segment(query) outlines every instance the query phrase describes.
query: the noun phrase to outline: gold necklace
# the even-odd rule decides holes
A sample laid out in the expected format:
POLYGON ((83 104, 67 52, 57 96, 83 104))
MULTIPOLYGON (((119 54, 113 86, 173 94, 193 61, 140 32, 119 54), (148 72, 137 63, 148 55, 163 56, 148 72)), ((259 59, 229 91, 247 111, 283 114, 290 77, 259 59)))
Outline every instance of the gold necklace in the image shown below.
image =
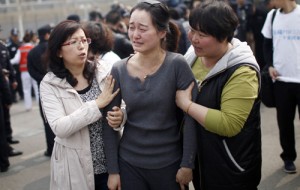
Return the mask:
POLYGON ((141 69, 141 71, 142 71, 144 76, 143 79, 145 79, 149 76, 155 73, 159 68, 162 64, 163 63, 160 63, 156 65, 151 69, 150 70, 149 72, 145 72, 145 71, 141 69))

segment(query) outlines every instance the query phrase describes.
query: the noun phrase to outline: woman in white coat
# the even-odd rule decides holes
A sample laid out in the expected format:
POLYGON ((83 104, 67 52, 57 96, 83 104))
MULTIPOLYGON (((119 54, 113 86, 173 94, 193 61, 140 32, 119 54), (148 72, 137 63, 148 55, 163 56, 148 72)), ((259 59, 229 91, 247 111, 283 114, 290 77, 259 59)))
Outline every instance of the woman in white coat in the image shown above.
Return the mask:
POLYGON ((112 92, 115 81, 109 76, 111 65, 100 62, 95 62, 87 61, 88 49, 91 40, 87 37, 85 32, 79 23, 72 21, 63 21, 56 26, 53 30, 50 37, 46 56, 48 61, 50 72, 47 73, 40 85, 41 102, 46 117, 52 130, 56 136, 51 161, 51 175, 50 190, 82 190, 107 189, 107 179, 106 158, 104 152, 105 147, 103 140, 105 133, 102 126, 103 117, 107 118, 110 125, 115 127, 121 124, 123 117, 122 111, 116 107, 105 116, 102 110, 116 95, 119 91, 112 92))

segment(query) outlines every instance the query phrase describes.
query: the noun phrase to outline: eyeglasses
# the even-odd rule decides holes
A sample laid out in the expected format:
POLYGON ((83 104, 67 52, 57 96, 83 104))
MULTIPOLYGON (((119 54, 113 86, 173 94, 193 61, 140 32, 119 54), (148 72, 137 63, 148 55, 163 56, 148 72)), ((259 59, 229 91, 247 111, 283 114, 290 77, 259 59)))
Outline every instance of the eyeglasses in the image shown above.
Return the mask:
POLYGON ((83 39, 78 39, 80 40, 76 39, 70 40, 70 41, 63 44, 60 46, 68 46, 77 47, 82 43, 83 45, 87 45, 91 43, 91 39, 89 38, 81 38, 83 39))

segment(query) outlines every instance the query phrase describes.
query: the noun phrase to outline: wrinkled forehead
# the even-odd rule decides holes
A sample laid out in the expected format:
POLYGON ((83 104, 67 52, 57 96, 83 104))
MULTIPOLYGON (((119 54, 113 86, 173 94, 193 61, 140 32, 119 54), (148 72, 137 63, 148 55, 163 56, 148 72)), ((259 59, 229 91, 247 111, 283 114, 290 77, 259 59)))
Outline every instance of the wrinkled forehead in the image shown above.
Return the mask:
POLYGON ((153 25, 151 18, 151 17, 150 13, 145 10, 137 9, 136 10, 132 12, 129 22, 129 24, 138 24, 147 26, 152 25, 153 25))

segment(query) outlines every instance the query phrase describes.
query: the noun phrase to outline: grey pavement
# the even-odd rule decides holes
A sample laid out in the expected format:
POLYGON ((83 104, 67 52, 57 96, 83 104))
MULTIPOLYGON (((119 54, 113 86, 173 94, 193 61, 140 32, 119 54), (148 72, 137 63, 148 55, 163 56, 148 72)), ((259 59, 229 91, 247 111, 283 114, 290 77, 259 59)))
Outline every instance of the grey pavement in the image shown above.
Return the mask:
MULTIPOLYGON (((0 173, 0 190, 49 190, 50 170, 50 159, 43 155, 46 146, 45 141, 45 136, 41 118, 39 112, 38 105, 35 103, 32 110, 30 112, 26 112, 22 101, 13 105, 11 109, 11 120, 14 132, 14 137, 22 142, 12 147, 24 151, 23 155, 10 158, 11 166, 8 172, 4 173, 0 173)), ((283 164, 279 156, 281 149, 279 144, 278 129, 275 116, 276 112, 275 109, 266 108, 262 104, 261 108, 262 122, 262 146, 263 154, 262 177, 261 183, 259 186, 259 190, 300 190, 300 159, 298 158, 295 163, 299 171, 295 174, 285 174, 282 169, 283 164)), ((298 152, 300 147, 300 127, 299 116, 297 115, 295 120, 296 126, 295 128, 297 148, 298 152)), ((189 189, 194 190, 191 184, 189 189)))

